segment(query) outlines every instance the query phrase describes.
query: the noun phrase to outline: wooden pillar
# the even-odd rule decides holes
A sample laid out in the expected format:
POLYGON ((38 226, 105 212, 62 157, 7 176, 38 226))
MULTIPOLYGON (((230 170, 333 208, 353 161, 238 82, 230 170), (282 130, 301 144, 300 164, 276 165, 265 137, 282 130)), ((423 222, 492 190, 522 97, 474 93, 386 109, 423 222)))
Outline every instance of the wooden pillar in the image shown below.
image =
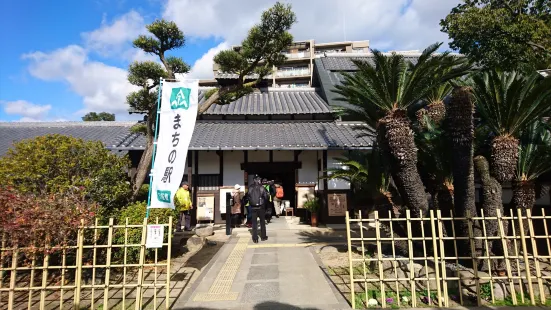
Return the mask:
POLYGON ((199 165, 199 160, 198 151, 194 151, 194 173, 192 179, 191 177, 192 181, 194 178, 193 187, 193 194, 192 192, 193 198, 193 204, 194 208, 193 208, 191 213, 192 219, 191 218, 192 225, 196 225, 197 223, 197 218, 196 214, 197 210, 197 205, 198 183, 199 173, 198 169, 199 165))
POLYGON ((187 160, 188 165, 187 170, 187 172, 188 180, 187 180, 189 188, 192 188, 192 174, 193 158, 192 151, 188 151, 187 160))
MULTIPOLYGON (((323 181, 324 186, 323 195, 323 210, 321 213, 321 221, 323 222, 327 222, 326 219, 328 219, 328 182, 327 178, 324 178, 323 181)), ((328 160, 328 154, 327 150, 323 150, 322 160, 323 164, 323 170, 325 171, 327 170, 328 160)))
POLYGON ((216 152, 219 157, 219 177, 218 184, 220 187, 223 186, 223 167, 224 165, 223 154, 224 156, 223 151, 220 150, 216 151, 216 152))
MULTIPOLYGON (((244 183, 245 188, 248 188, 248 173, 245 168, 244 171, 244 180, 243 185, 244 183)), ((248 162, 248 151, 246 150, 243 151, 244 157, 244 167, 246 167, 248 162)))

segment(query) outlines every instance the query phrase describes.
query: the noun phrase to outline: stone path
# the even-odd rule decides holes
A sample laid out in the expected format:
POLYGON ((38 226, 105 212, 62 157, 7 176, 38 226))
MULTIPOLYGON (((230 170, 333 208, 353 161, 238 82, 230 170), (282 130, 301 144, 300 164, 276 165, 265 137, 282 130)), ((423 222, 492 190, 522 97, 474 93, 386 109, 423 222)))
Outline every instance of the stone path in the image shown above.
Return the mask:
POLYGON ((315 241, 315 234, 294 229, 294 225, 287 218, 274 218, 267 228, 269 240, 256 244, 252 243, 250 234, 247 229, 235 229, 229 242, 225 244, 189 292, 175 302, 173 309, 350 309, 349 305, 330 283, 320 267, 321 263, 310 246, 315 241))

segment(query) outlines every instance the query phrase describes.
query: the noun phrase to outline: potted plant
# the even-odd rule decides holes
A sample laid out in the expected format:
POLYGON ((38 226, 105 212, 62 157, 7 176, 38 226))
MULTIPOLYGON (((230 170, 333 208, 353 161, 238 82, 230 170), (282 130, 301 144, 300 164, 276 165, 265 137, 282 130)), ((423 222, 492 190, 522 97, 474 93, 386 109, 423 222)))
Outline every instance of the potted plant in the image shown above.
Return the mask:
POLYGON ((311 226, 313 227, 317 227, 317 214, 321 206, 318 197, 313 197, 315 198, 307 199, 307 200, 304 204, 304 208, 310 212, 311 216, 311 226))

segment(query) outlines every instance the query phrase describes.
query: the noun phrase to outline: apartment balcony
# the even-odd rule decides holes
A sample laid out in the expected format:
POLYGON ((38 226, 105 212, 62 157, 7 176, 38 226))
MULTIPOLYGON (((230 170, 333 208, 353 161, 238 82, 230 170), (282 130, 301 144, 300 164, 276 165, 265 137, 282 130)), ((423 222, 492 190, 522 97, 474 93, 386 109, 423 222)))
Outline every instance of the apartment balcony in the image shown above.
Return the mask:
POLYGON ((310 51, 303 51, 305 52, 291 53, 283 53, 281 54, 286 56, 288 60, 296 60, 309 59, 310 57, 310 51))
POLYGON ((304 77, 308 77, 312 74, 310 74, 310 69, 308 68, 303 68, 299 69, 278 69, 275 73, 275 77, 278 78, 289 78, 304 77))

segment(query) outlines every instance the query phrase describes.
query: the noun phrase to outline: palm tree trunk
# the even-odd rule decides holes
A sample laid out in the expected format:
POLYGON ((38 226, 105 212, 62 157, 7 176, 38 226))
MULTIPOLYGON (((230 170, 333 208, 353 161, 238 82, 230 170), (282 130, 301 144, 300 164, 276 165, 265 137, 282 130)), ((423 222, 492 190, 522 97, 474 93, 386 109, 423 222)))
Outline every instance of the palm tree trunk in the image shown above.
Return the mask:
MULTIPOLYGON (((512 189, 513 195, 511 203, 512 203, 514 215, 515 216, 517 215, 516 210, 520 209, 523 216, 527 215, 527 210, 531 211, 536 201, 536 185, 534 181, 522 181, 514 180, 512 183, 512 189)), ((526 239, 526 243, 529 249, 531 248, 531 243, 529 239, 529 231, 528 220, 523 220, 524 235, 526 239)), ((520 234, 517 230, 517 235, 521 235, 520 234)))
MULTIPOLYGON (((448 133, 451 139, 452 150, 454 197, 454 206, 456 211, 456 215, 460 217, 465 217, 468 211, 472 216, 476 216, 474 177, 473 156, 474 126, 474 107, 471 97, 470 89, 466 87, 461 87, 453 90, 449 106, 447 110, 447 117, 448 133)), ((467 221, 458 221, 457 225, 458 229, 458 234, 468 235, 467 221)), ((457 242, 463 250, 464 249, 471 254, 471 249, 469 240, 462 240, 457 242)), ((475 223, 473 233, 475 237, 482 236, 480 226, 475 223)), ((476 249, 480 249, 481 240, 476 240, 475 245, 476 249)))
MULTIPOLYGON (((475 167, 481 179, 482 187, 482 207, 486 216, 491 217, 496 217, 499 209, 503 215, 502 190, 502 186, 495 178, 491 177, 490 172, 489 164, 485 157, 481 156, 478 156, 474 158, 475 167)), ((501 240, 493 240, 489 246, 490 253, 486 253, 488 257, 493 252, 497 253, 498 256, 504 256, 504 251, 501 240)), ((493 220, 488 220, 486 223, 486 237, 493 237, 497 236, 498 228, 498 222, 493 220)), ((505 270, 500 268, 504 265, 504 260, 500 260, 498 263, 500 270, 505 270)), ((482 269, 487 271, 489 266, 483 266, 482 269)), ((486 259, 483 264, 487 264, 486 259)))
POLYGON ((414 140, 414 136, 409 119, 408 119, 405 111, 401 110, 395 110, 381 119, 378 125, 378 139, 382 148, 390 163, 391 173, 402 198, 414 217, 420 217, 421 210, 425 211, 428 210, 428 200, 426 195, 424 186, 417 168, 417 149, 414 140))
POLYGON ((519 140, 511 136, 499 136, 494 138, 491 145, 491 157, 492 173, 497 180, 502 184, 505 182, 510 181, 514 178, 519 155, 519 140))

